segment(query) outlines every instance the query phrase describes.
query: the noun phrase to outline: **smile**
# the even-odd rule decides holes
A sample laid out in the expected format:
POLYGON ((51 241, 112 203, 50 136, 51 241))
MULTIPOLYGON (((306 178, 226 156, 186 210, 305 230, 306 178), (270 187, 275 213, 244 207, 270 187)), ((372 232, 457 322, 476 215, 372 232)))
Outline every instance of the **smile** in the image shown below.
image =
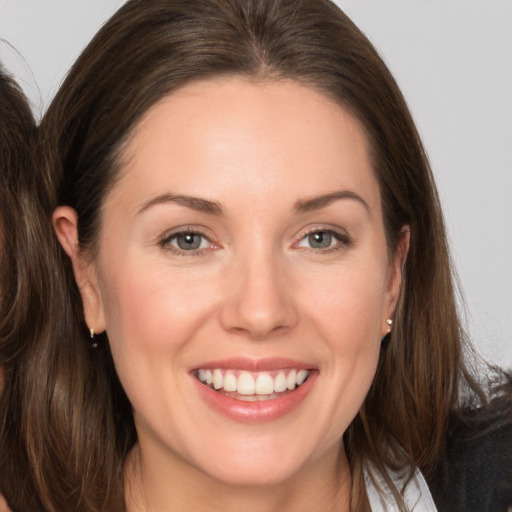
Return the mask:
POLYGON ((217 369, 198 369, 195 373, 196 378, 207 387, 233 399, 250 402, 273 400, 279 398, 301 386, 309 378, 310 370, 289 368, 265 372, 252 372, 241 370, 215 368, 217 369))
POLYGON ((204 363, 191 370, 190 375, 197 391, 209 409, 233 421, 254 424, 263 423, 280 419, 301 410, 301 405, 314 389, 320 372, 315 366, 304 362, 283 358, 267 358, 258 360, 246 358, 233 358, 220 361, 204 363))

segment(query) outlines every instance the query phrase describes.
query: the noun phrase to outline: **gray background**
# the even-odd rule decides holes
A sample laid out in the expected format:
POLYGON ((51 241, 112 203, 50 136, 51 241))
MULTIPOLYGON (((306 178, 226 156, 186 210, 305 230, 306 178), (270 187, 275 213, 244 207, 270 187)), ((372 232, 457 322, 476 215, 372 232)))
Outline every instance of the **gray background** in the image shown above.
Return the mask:
MULTIPOLYGON (((431 160, 444 206, 453 252, 466 303, 460 306, 466 317, 468 330, 479 352, 485 357, 499 364, 512 367, 512 0, 338 0, 338 3, 375 44, 392 70, 409 103, 431 160)), ((15 74, 28 95, 37 116, 41 115, 70 65, 101 24, 122 4, 124 0, 0 0, 0 59, 8 70, 15 74)))

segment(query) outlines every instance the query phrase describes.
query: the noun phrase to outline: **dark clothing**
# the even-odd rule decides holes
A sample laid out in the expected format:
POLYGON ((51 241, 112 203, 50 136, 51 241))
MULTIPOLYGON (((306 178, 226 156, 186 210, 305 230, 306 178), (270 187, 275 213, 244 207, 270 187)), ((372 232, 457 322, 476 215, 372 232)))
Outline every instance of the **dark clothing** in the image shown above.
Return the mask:
POLYGON ((502 391, 487 407, 480 409, 464 410, 453 417, 450 426, 445 454, 433 473, 426 478, 433 498, 439 512, 507 512, 512 509, 512 378, 502 387, 502 391))

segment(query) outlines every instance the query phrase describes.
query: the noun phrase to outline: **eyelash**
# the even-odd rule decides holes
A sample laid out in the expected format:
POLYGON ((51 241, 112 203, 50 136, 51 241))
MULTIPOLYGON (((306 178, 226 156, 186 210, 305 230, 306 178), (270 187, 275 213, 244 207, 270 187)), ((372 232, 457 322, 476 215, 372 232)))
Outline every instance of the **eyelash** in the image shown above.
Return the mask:
POLYGON ((348 235, 340 233, 331 229, 319 227, 315 227, 303 233, 300 239, 293 245, 297 245, 307 251, 317 254, 327 254, 339 251, 349 247, 352 245, 352 241, 348 235), (298 245, 309 237, 315 234, 326 234, 332 237, 336 242, 335 244, 326 248, 320 248, 306 247, 298 245))
POLYGON ((164 249, 178 256, 202 256, 208 249, 216 247, 215 245, 205 234, 193 229, 184 229, 165 235, 159 240, 158 245, 164 249), (205 240, 209 245, 209 247, 189 250, 182 249, 173 245, 171 243, 179 238, 177 237, 189 235, 200 237, 202 240, 200 243, 201 246, 205 240))
MULTIPOLYGON (((191 229, 184 229, 165 235, 159 240, 158 245, 164 249, 178 256, 201 256, 208 250, 217 247, 205 234, 197 230, 191 229), (196 236, 202 238, 200 245, 205 241, 209 244, 209 247, 187 250, 177 247, 171 243, 176 240, 181 236, 187 235, 196 236)), ((299 240, 292 245, 293 248, 298 248, 316 254, 327 254, 341 250, 350 246, 353 242, 346 234, 342 234, 331 229, 316 227, 303 233, 299 240), (304 247, 299 244, 313 234, 326 234, 334 239, 336 243, 325 248, 304 247)))

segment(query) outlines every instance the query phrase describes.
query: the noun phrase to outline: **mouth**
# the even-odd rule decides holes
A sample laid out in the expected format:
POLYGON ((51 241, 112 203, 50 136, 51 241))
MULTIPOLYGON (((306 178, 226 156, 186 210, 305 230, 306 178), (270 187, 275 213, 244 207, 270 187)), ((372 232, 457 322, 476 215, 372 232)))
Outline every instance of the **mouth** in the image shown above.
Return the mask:
POLYGON ((297 413, 301 410, 301 405, 314 389, 320 373, 317 368, 299 361, 283 358, 250 359, 246 358, 233 358, 225 360, 206 363, 191 370, 190 375, 199 394, 210 409, 233 421, 252 424, 260 424, 281 419, 297 413))
POLYGON ((301 387, 309 378, 311 371, 306 369, 292 368, 285 368, 271 371, 253 372, 237 369, 209 368, 199 368, 192 373, 201 384, 218 393, 233 399, 245 402, 261 402, 273 400, 283 397, 301 387))

